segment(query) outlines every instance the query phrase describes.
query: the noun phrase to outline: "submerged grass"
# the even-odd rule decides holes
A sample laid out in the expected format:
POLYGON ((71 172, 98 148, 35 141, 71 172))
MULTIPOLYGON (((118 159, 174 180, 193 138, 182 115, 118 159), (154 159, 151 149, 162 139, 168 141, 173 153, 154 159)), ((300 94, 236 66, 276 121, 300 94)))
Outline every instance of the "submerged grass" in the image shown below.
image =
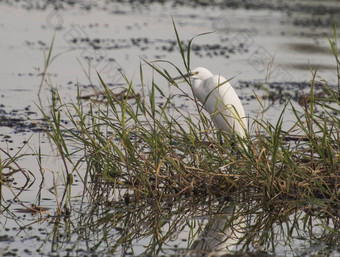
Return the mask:
MULTIPOLYGON (((114 185, 119 185, 132 189, 137 197, 151 197, 159 199, 166 197, 193 195, 197 197, 212 194, 220 196, 228 196, 233 192, 253 195, 267 200, 325 198, 338 204, 340 196, 340 145, 339 92, 323 83, 325 93, 321 96, 314 95, 314 87, 316 71, 312 71, 312 78, 308 94, 302 91, 304 101, 302 109, 289 101, 284 106, 275 124, 263 119, 250 119, 249 135, 245 138, 235 137, 238 150, 230 151, 233 144, 223 132, 216 132, 201 105, 194 97, 186 95, 196 106, 197 113, 188 113, 175 106, 171 96, 167 96, 153 80, 147 97, 141 97, 131 81, 122 73, 127 85, 125 95, 118 97, 98 74, 106 101, 100 102, 84 101, 78 91, 78 99, 76 103, 64 103, 56 90, 52 89, 53 93, 52 110, 51 115, 42 110, 52 129, 48 134, 55 144, 65 165, 68 178, 82 163, 86 161, 86 176, 112 181, 114 185), (283 117, 288 111, 292 111, 296 119, 290 130, 282 131, 283 117), (61 113, 66 113, 69 122, 65 128, 61 123, 61 113), (164 97, 163 105, 157 104, 158 96, 164 97), (224 137, 224 145, 220 143, 224 137)), ((174 23, 178 45, 186 71, 182 71, 172 63, 166 62, 171 65, 183 76, 183 80, 190 85, 190 81, 183 75, 190 70, 190 50, 191 40, 186 48, 182 43, 174 23)), ((146 62, 157 73, 163 77, 173 86, 177 86, 168 72, 159 68, 156 64, 146 62)), ((141 84, 145 86, 142 64, 140 70, 141 84)), ((336 36, 331 46, 335 55, 336 36)))

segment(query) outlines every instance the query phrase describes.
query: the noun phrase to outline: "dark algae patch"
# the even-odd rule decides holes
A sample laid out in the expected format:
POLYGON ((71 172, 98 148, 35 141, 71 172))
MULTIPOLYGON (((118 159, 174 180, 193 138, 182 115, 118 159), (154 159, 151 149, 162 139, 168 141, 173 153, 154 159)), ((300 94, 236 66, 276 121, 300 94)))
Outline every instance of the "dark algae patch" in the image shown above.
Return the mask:
MULTIPOLYGON (((30 120, 29 117, 36 117, 39 115, 35 112, 30 111, 30 106, 28 106, 23 109, 17 109, 7 110, 7 109, 3 104, 0 108, 0 127, 7 127, 12 129, 15 134, 17 133, 32 132, 41 132, 44 130, 39 126, 38 125, 38 121, 30 120)), ((4 138, 8 138, 11 136, 9 135, 4 135, 3 134, 4 138)))

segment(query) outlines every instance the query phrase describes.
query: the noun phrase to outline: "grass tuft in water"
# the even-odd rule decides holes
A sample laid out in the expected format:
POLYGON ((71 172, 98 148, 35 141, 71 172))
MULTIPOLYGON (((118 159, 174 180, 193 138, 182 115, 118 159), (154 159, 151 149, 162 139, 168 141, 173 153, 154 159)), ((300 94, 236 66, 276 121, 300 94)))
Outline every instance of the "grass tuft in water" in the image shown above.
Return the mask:
MULTIPOLYGON (((133 190, 137 197, 153 197, 161 200, 164 196, 181 196, 194 195, 198 197, 209 194, 228 196, 233 192, 255 195, 267 200, 286 199, 327 198, 335 202, 339 201, 340 160, 339 155, 340 144, 339 93, 325 84, 322 96, 315 95, 314 86, 317 71, 312 71, 309 93, 302 91, 302 108, 290 101, 286 102, 277 120, 272 123, 264 119, 250 119, 249 135, 245 138, 235 137, 237 150, 232 152, 232 143, 224 133, 216 132, 209 117, 199 102, 191 95, 181 92, 196 105, 196 112, 189 113, 181 109, 174 104, 171 96, 167 96, 153 79, 147 96, 143 97, 125 75, 126 89, 123 94, 114 93, 98 73, 105 101, 99 102, 84 101, 79 93, 76 103, 64 103, 55 89, 51 115, 44 113, 49 122, 51 129, 48 133, 55 144, 65 164, 66 176, 70 175, 81 163, 86 162, 86 174, 93 179, 103 179, 133 190), (289 130, 283 131, 284 114, 291 111, 295 117, 295 122, 289 130), (60 112, 66 113, 69 126, 61 127, 60 112), (220 138, 224 138, 224 145, 220 144, 220 138), (160 97, 163 104, 158 104, 160 97)), ((190 70, 190 41, 185 51, 174 23, 175 32, 183 63, 186 69, 184 73, 175 65, 166 61, 155 63, 145 62, 154 72, 164 78, 173 86, 178 86, 167 71, 159 68, 158 63, 166 63, 172 65, 183 77, 183 81, 190 86, 190 81, 183 75, 190 70)), ((140 65, 141 85, 145 86, 143 65, 140 65)), ((265 106, 257 96, 260 106, 265 106)))

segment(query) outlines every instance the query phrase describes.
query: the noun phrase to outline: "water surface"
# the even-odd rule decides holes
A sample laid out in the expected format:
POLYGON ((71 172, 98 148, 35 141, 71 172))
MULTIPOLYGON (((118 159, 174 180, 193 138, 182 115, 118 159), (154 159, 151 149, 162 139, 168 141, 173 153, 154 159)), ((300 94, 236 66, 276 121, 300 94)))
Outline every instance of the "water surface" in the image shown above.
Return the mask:
MULTIPOLYGON (((2 207, 0 242, 0 254, 7 256, 117 256, 149 254, 154 256, 185 255, 202 256, 217 248, 219 254, 228 254, 247 245, 245 252, 254 252, 260 256, 339 256, 339 238, 330 238, 331 228, 339 226, 338 212, 331 218, 322 214, 328 201, 296 203, 290 210, 286 221, 280 220, 281 210, 272 210, 260 202, 240 203, 240 199, 204 199, 196 204, 194 199, 170 199, 159 207, 153 202, 128 201, 126 189, 116 190, 99 208, 84 191, 83 184, 78 175, 74 176, 68 209, 63 209, 63 215, 58 216, 56 212, 58 204, 65 192, 65 169, 42 129, 34 121, 41 121, 42 117, 36 105, 41 103, 46 109, 51 104, 50 88, 44 82, 39 100, 38 96, 45 58, 54 35, 53 56, 58 55, 49 66, 47 79, 57 88, 65 101, 76 101, 77 85, 83 94, 92 94, 94 88, 100 88, 96 70, 114 90, 126 84, 120 73, 125 73, 141 91, 139 70, 142 63, 145 83, 150 85, 153 78, 162 89, 170 94, 178 94, 164 79, 154 74, 143 61, 167 60, 184 69, 177 45, 171 17, 175 22, 183 43, 199 34, 209 32, 213 33, 196 38, 192 46, 191 67, 203 66, 230 79, 242 99, 247 115, 251 118, 256 117, 259 105, 254 97, 254 91, 262 95, 268 94, 259 85, 269 82, 271 92, 279 97, 274 101, 266 101, 270 108, 265 115, 274 122, 286 99, 298 101, 302 87, 308 91, 308 81, 312 79, 311 70, 318 69, 317 79, 330 85, 337 85, 335 62, 327 39, 333 36, 333 21, 339 25, 339 3, 335 1, 236 1, 214 1, 207 5, 190 2, 171 1, 164 3, 152 2, 144 4, 138 1, 122 2, 98 2, 91 1, 71 3, 42 1, 0 1, 0 27, 2 38, 0 45, 0 71, 1 83, 0 106, 0 147, 14 155, 28 140, 30 145, 24 148, 24 152, 43 153, 44 161, 41 166, 36 157, 22 159, 19 165, 32 172, 28 183, 23 173, 18 172, 13 176, 12 189, 2 187, 2 207), (24 212, 33 204, 48 208, 43 213, 24 212), (236 233, 238 237, 255 238, 252 247, 247 240, 239 243, 234 238, 236 233)), ((170 65, 158 64, 174 76, 178 75, 170 65)), ((178 105, 184 104, 180 96, 174 99, 178 105)), ((189 103, 183 109, 192 110, 189 103)), ((1 153, 2 160, 8 157, 1 153)), ((293 118, 288 115, 287 123, 293 118)))

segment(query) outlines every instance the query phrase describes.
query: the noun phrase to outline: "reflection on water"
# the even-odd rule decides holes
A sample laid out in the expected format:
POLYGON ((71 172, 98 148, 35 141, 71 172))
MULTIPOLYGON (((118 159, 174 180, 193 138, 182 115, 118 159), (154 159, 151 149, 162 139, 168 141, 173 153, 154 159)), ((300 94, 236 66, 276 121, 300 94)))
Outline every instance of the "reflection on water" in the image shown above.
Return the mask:
POLYGON ((231 205, 223 209, 220 214, 215 214, 210 216, 207 223, 199 237, 195 240, 191 247, 191 254, 197 255, 202 253, 207 254, 213 253, 216 255, 221 255, 226 253, 230 253, 237 250, 239 244, 242 240, 245 235, 245 216, 238 212, 239 206, 231 205))
POLYGON ((6 223, 2 223, 3 228, 7 227, 12 221, 21 219, 21 225, 5 232, 1 237, 3 246, 8 245, 1 250, 3 254, 16 253, 20 256, 28 256, 32 249, 28 245, 34 245, 42 256, 53 254, 60 255, 75 253, 80 255, 113 256, 139 255, 148 256, 172 255, 181 256, 245 256, 296 256, 318 254, 322 256, 337 256, 340 252, 338 247, 340 243, 339 228, 340 230, 339 209, 325 200, 307 202, 289 201, 265 202, 254 200, 248 200, 240 202, 231 201, 224 199, 167 198, 157 197, 153 199, 147 198, 138 200, 134 194, 128 195, 128 191, 120 189, 112 190, 112 184, 98 183, 90 191, 90 196, 87 192, 82 196, 83 200, 75 199, 65 204, 60 213, 25 215, 19 212, 5 213, 7 217, 6 223), (22 247, 18 248, 11 242, 23 241, 22 247))

